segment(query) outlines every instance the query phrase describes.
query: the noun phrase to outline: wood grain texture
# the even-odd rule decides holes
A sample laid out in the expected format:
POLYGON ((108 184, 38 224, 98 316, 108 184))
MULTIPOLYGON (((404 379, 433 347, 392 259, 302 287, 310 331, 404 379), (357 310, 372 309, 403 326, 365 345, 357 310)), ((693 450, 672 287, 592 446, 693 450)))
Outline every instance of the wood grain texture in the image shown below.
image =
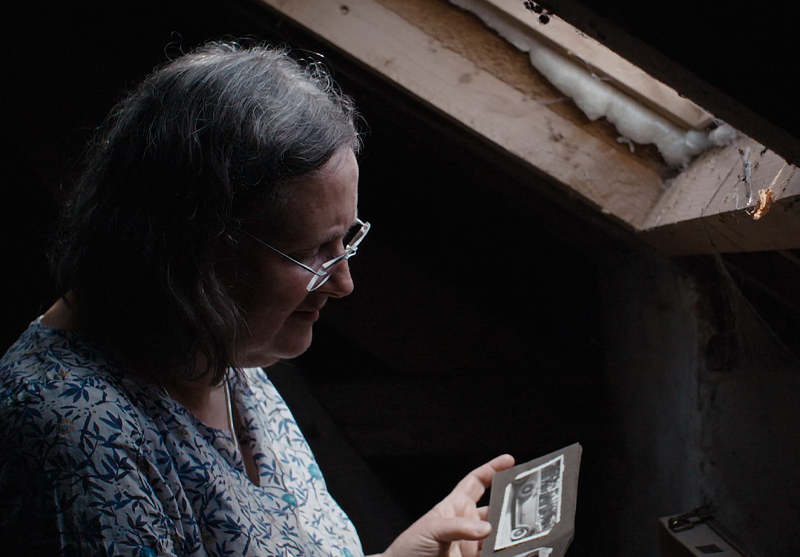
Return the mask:
MULTIPOLYGON (((573 190, 585 200, 627 227, 638 229, 661 193, 661 178, 653 168, 633 157, 609 138, 598 138, 531 97, 479 67, 469 59, 454 51, 407 20, 373 0, 355 0, 343 5, 322 0, 262 0, 264 4, 277 10, 317 36, 348 54, 424 103, 434 108, 554 181, 573 190)), ((492 33, 484 28, 479 32, 492 33)))
POLYGON ((673 180, 644 223, 644 237, 668 254, 682 254, 793 249, 800 247, 800 205, 800 171, 776 154, 749 138, 741 137, 730 146, 708 152, 673 180), (760 189, 771 189, 775 203, 763 218, 756 220, 751 217, 760 189))
POLYGON ((540 23, 537 15, 528 10, 521 1, 498 0, 470 0, 475 4, 506 20, 562 54, 576 61, 594 73, 607 79, 617 87, 653 110, 685 129, 703 129, 712 124, 712 116, 693 102, 680 96, 675 90, 657 80, 641 69, 555 15, 547 14, 547 24, 540 23))
MULTIPOLYGON (((648 155, 633 154, 618 143, 608 124, 587 122, 570 103, 558 102, 558 93, 509 46, 473 16, 443 0, 427 2, 420 0, 351 0, 345 4, 314 0, 259 0, 410 95, 567 191, 667 254, 684 254, 800 248, 800 222, 795 203, 800 192, 800 174, 780 157, 744 135, 729 147, 713 149, 699 158, 666 185, 662 182, 665 169, 648 155), (761 189, 771 189, 776 203, 764 218, 755 222, 747 212, 761 189)), ((485 0, 495 7, 503 3, 485 0)))

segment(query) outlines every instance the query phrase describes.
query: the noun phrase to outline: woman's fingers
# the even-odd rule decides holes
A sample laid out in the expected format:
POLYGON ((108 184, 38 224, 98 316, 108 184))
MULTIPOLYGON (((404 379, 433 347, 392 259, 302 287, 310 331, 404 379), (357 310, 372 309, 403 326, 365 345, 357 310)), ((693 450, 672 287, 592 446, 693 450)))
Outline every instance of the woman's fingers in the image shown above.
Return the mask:
POLYGON ((491 525, 484 521, 463 517, 454 517, 434 520, 430 522, 430 534, 433 539, 441 543, 457 542, 464 540, 476 541, 487 537, 491 531, 491 525))
POLYGON ((478 557, 480 550, 480 545, 482 540, 478 540, 480 541, 461 542, 460 547, 459 546, 461 557, 478 557))
POLYGON ((501 455, 474 470, 463 479, 450 494, 400 536, 385 553, 387 557, 416 555, 420 557, 431 556, 478 557, 482 541, 491 533, 491 526, 486 520, 488 513, 488 507, 478 508, 476 504, 490 485, 494 474, 514 465, 514 459, 509 455, 501 455))
MULTIPOLYGON (((486 521, 488 524, 488 516, 489 506, 478 507, 477 512, 479 517, 482 521, 486 521)), ((477 552, 475 553, 480 553, 484 542, 487 538, 482 538, 484 539, 479 540, 477 546, 477 552)))
POLYGON ((509 468, 514 465, 514 459, 511 455, 505 454, 495 458, 474 470, 463 479, 456 487, 454 491, 460 491, 475 501, 479 500, 487 488, 490 487, 492 478, 495 473, 509 468))

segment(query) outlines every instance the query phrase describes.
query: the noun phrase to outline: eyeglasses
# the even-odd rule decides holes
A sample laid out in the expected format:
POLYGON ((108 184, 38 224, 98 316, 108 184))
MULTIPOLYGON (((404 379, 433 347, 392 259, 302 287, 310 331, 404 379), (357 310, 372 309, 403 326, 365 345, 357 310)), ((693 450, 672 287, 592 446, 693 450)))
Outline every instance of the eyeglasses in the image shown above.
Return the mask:
POLYGON ((369 231, 371 226, 369 222, 364 222, 356 217, 356 223, 362 226, 350 237, 346 236, 344 241, 345 245, 345 251, 324 263, 317 270, 301 262, 300 262, 269 244, 257 238, 248 232, 243 230, 242 232, 253 239, 260 244, 266 247, 310 272, 314 275, 311 279, 307 286, 307 291, 313 291, 318 289, 331 278, 330 269, 342 261, 350 258, 356 254, 359 245, 363 240, 369 231))

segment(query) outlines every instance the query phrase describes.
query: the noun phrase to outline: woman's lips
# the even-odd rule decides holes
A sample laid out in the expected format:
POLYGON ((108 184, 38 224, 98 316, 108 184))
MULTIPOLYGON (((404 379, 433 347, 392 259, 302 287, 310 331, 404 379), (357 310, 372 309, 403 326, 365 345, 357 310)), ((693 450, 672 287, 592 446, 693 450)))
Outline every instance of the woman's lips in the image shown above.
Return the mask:
POLYGON ((319 304, 311 306, 304 306, 299 308, 292 313, 293 316, 303 321, 311 322, 313 323, 319 319, 320 312, 324 306, 327 300, 323 298, 324 299, 318 300, 319 304))
POLYGON ((319 310, 298 310, 292 313, 293 316, 303 321, 314 322, 319 319, 319 310))

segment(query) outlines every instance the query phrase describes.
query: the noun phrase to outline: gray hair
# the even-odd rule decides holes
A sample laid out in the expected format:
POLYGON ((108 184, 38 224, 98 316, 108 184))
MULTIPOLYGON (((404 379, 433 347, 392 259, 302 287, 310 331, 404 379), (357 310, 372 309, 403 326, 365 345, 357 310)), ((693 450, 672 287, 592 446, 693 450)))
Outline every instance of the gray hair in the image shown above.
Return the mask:
POLYGON ((75 301, 81 326, 124 366, 167 373, 176 369, 188 369, 192 378, 210 373, 217 383, 237 361, 236 345, 245 325, 241 312, 230 296, 220 269, 236 254, 241 227, 263 226, 280 214, 281 202, 298 178, 317 172, 342 146, 358 152, 360 141, 353 102, 341 93, 319 64, 303 65, 292 59, 287 49, 224 42, 207 44, 158 68, 113 109, 98 131, 87 155, 84 170, 64 206, 62 222, 50 257, 57 287, 75 301), (200 353, 208 368, 194 369, 200 353))

